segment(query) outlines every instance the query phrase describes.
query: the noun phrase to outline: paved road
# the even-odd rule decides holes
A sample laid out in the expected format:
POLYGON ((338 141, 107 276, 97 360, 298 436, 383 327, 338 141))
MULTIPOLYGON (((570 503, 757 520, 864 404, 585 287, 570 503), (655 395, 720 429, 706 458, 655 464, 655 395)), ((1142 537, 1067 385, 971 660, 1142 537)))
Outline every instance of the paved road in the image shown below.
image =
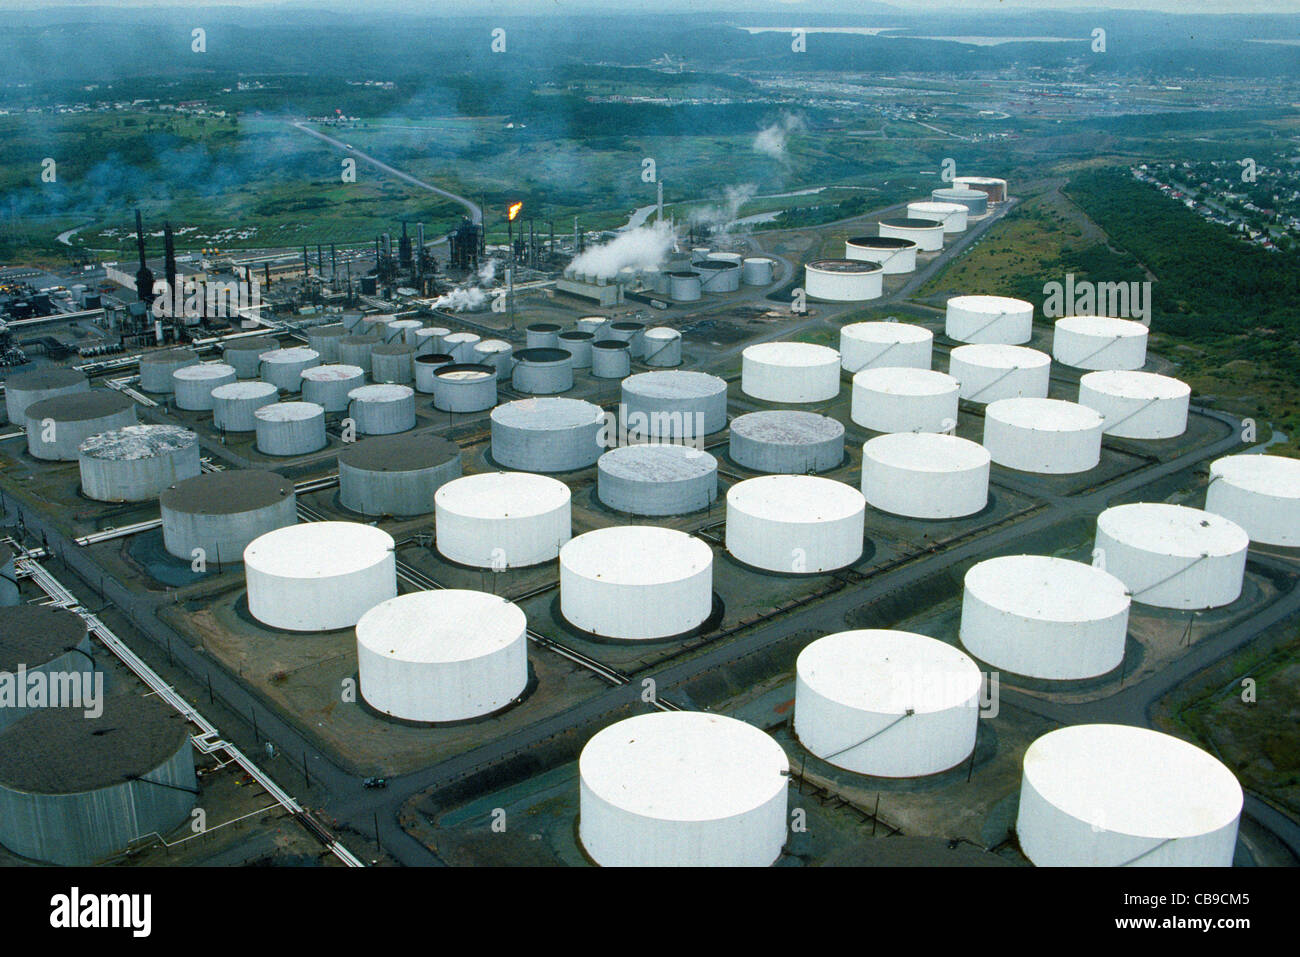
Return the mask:
POLYGON ((303 132, 336 147, 348 155, 364 161, 406 182, 434 193, 459 204, 465 207, 472 222, 481 223, 483 218, 481 208, 471 200, 421 180, 352 147, 348 144, 325 134, 300 121, 294 121, 289 125, 303 132))

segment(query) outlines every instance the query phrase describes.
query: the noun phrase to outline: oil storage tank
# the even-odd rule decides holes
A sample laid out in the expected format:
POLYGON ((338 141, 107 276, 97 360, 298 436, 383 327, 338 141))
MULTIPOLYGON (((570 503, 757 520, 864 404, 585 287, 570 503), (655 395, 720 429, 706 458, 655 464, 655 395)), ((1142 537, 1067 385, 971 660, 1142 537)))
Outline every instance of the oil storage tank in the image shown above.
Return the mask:
POLYGON ((1242 527, 1254 543, 1287 547, 1300 547, 1300 461, 1286 457, 1260 454, 1238 454, 1217 459, 1210 465, 1210 481, 1207 489, 1205 511, 1227 518, 1242 527))
POLYGON ((302 372, 301 391, 303 401, 317 404, 323 407, 327 413, 345 412, 348 407, 350 393, 363 385, 365 381, 365 374, 362 367, 338 364, 324 364, 307 369, 302 372))
POLYGON ((1131 320, 1094 316, 1068 316, 1055 322, 1052 347, 1054 359, 1064 365, 1087 370, 1140 370, 1145 363, 1149 330, 1143 323, 1131 320))
POLYGON ((742 284, 756 286, 768 286, 774 281, 774 261, 765 257, 751 257, 742 259, 742 284))
POLYGON ((985 560, 971 567, 965 575, 960 630, 961 643, 969 652, 996 669, 1041 679, 1076 680, 1102 676, 1120 665, 1124 657, 1131 600, 1123 582, 1101 568, 1062 558, 1032 555, 1012 555, 985 560))
POLYGON ((256 444, 258 451, 266 455, 283 456, 307 454, 324 448, 328 442, 325 423, 325 409, 318 404, 309 402, 283 402, 264 406, 255 410, 256 428, 256 444))
POLYGON ((1047 398, 1009 398, 993 402, 986 408, 983 441, 995 463, 1015 470, 1044 474, 1073 474, 1094 468, 1100 461, 1103 420, 1095 411, 1079 404, 1047 398))
POLYGON ((196 801, 197 785, 189 728, 183 717, 154 698, 125 692, 105 696, 101 718, 87 721, 82 708, 39 708, 0 733, 0 843, 16 854, 45 863, 68 866, 88 866, 124 850, 138 839, 169 834, 188 820, 196 801))
POLYGON ((375 345, 382 341, 376 336, 366 335, 351 335, 340 338, 339 342, 337 363, 358 366, 364 369, 370 369, 372 365, 372 352, 375 345))
POLYGON ((907 212, 909 218, 934 220, 941 223, 946 234, 963 233, 967 228, 968 208, 965 204, 935 201, 920 201, 908 203, 907 212))
POLYGON ((565 472, 585 468, 594 464, 604 450, 602 436, 606 423, 605 414, 598 406, 582 400, 558 398, 540 398, 513 401, 496 407, 491 414, 491 453, 494 461, 507 468, 533 472, 565 472))
POLYGON ((143 391, 155 394, 170 394, 174 386, 173 373, 178 369, 186 366, 198 364, 200 360, 198 354, 191 348, 179 347, 146 353, 141 358, 139 364, 140 386, 143 391))
MULTIPOLYGON (((339 346, 341 341, 349 332, 340 324, 313 327, 306 330, 307 346, 318 353, 322 364, 338 364, 340 360, 339 346)), ((256 375, 258 370, 254 370, 252 374, 256 375)))
POLYGON ((13 549, 0 541, 0 607, 18 605, 21 600, 18 588, 17 572, 15 566, 15 553, 13 549))
POLYGON ((454 363, 450 355, 442 353, 428 353, 416 356, 413 364, 414 370, 414 382, 416 391, 425 394, 430 394, 434 393, 436 371, 454 363))
POLYGON ((460 450, 456 444, 440 437, 426 434, 412 434, 371 437, 345 446, 338 455, 339 497, 344 507, 361 514, 407 516, 433 513, 435 509, 435 494, 442 485, 461 476, 460 450))
POLYGON ((690 446, 650 444, 625 446, 605 452, 598 460, 598 495, 602 503, 611 509, 636 515, 679 515, 708 508, 717 496, 717 460, 710 454, 690 446))
POLYGON ((981 217, 987 214, 988 210, 989 194, 981 190, 955 186, 947 188, 938 188, 931 191, 931 199, 937 204, 958 204, 964 206, 968 211, 968 217, 973 218, 981 217))
POLYGON ((845 429, 842 423, 830 417, 799 410, 768 410, 741 415, 731 422, 728 453, 732 460, 743 467, 758 472, 784 474, 802 474, 832 470, 843 463, 845 429))
POLYGON ((840 354, 828 347, 802 342, 780 341, 756 344, 744 349, 742 355, 742 391, 752 397, 776 403, 803 403, 825 401, 837 397, 840 384, 840 354))
POLYGON ((407 385, 413 382, 413 361, 415 353, 415 347, 400 341, 375 344, 371 351, 371 374, 373 382, 378 383, 407 385))
POLYGON ((213 409, 212 391, 218 387, 236 382, 237 378, 235 368, 223 363, 199 363, 176 370, 173 374, 173 388, 175 403, 178 409, 192 411, 209 411, 213 409))
POLYGON ((515 354, 511 382, 516 391, 536 395, 553 395, 571 390, 574 382, 572 356, 568 351, 558 348, 529 348, 515 354))
POLYGON ((1135 503, 1110 507, 1098 515, 1095 546, 1106 569, 1128 587, 1133 601, 1165 608, 1200 610, 1228 605, 1239 597, 1243 584, 1249 539, 1243 528, 1227 518, 1198 509, 1163 503, 1135 503))
POLYGON ((196 549, 200 549, 205 561, 216 564, 241 561, 244 548, 261 534, 297 523, 296 496, 293 483, 275 473, 257 469, 245 469, 206 473, 176 483, 161 492, 159 499, 164 545, 169 554, 188 562, 196 558, 196 549))
POLYGON ((1028 302, 1007 297, 980 295, 965 295, 950 298, 946 304, 945 335, 959 342, 979 344, 990 343, 1013 345, 1026 343, 1032 338, 1033 305, 1028 302))
POLYGON ((482 364, 492 366, 496 371, 499 380, 510 376, 514 367, 513 347, 509 342, 499 339, 489 339, 478 342, 474 348, 475 360, 482 364))
POLYGON ((591 374, 597 378, 620 379, 630 374, 631 352, 627 342, 614 339, 594 341, 592 348, 592 361, 591 374))
POLYGON ((715 293, 733 292, 739 290, 741 275, 741 266, 735 262, 710 258, 692 262, 691 269, 698 274, 702 292, 715 293))
POLYGON ((1051 361, 1047 354, 1026 347, 996 344, 975 344, 956 347, 950 353, 949 374, 961 384, 960 397, 968 401, 986 404, 1002 399, 1020 397, 1047 398, 1049 386, 1051 361))
POLYGON ((1205 751, 1170 735, 1137 727, 1105 724, 1085 724, 1063 727, 1037 738, 1025 752, 1016 831, 1022 851, 1037 866, 1227 867, 1232 865, 1243 802, 1242 788, 1230 770, 1205 751))
POLYGON ((36 370, 6 377, 4 383, 6 409, 9 422, 20 427, 25 424, 25 409, 35 402, 65 394, 90 391, 90 382, 83 372, 72 369, 58 368, 36 370))
POLYGON ((870 439, 863 446, 861 489, 867 503, 883 512, 912 518, 948 520, 978 513, 987 505, 991 456, 983 446, 953 435, 926 433, 889 433, 870 439))
POLYGON ((785 574, 818 573, 842 568, 860 559, 864 546, 865 499, 857 489, 832 479, 800 475, 772 475, 744 480, 733 486, 727 493, 726 548, 737 560, 754 567, 785 574))
POLYGON ((25 409, 28 453, 36 459, 63 461, 78 461, 82 443, 97 433, 117 430, 137 422, 135 404, 128 396, 106 390, 95 390, 87 392, 70 392, 33 403, 25 409))
POLYGON ((654 439, 681 440, 701 437, 723 430, 727 424, 727 382, 720 377, 695 371, 655 371, 630 376, 622 381, 621 402, 624 427, 631 439, 654 439))
POLYGON ((355 626, 365 612, 384 601, 396 597, 395 544, 391 534, 361 523, 327 521, 288 526, 265 534, 252 541, 243 551, 249 613, 260 622, 285 631, 317 632, 355 626))
POLYGON ((944 225, 934 219, 907 217, 889 218, 881 220, 878 227, 880 237, 909 240, 915 243, 919 251, 928 252, 939 252, 944 246, 944 225))
POLYGON ((875 321, 854 323, 842 327, 840 331, 840 351, 842 368, 852 374, 868 368, 883 367, 930 369, 932 361, 933 333, 921 326, 899 322, 875 321))
POLYGON ((672 368, 680 365, 682 361, 682 338, 680 333, 673 329, 665 327, 657 327, 646 330, 644 337, 645 349, 644 363, 650 367, 672 368))
POLYGON ((104 681, 103 675, 96 679, 93 652, 86 622, 80 615, 68 609, 52 605, 18 604, 0 606, 0 675, 8 675, 14 686, 0 709, 0 732, 34 710, 50 706, 49 694, 55 692, 54 682, 74 680, 77 684, 65 685, 85 702, 86 692, 95 693, 94 685, 83 682, 104 681), (46 693, 38 698, 30 695, 34 687, 42 688, 46 693))
POLYGON ((468 720, 497 712, 514 702, 524 692, 528 679, 526 617, 516 604, 494 595, 465 589, 445 589, 413 592, 383 601, 365 612, 356 625, 359 688, 363 699, 373 710, 405 721, 437 723, 468 720))
POLYGON ((200 452, 195 433, 177 426, 148 424, 131 426, 90 436, 80 445, 79 458, 82 492, 91 499, 108 502, 151 501, 173 483, 200 475, 200 452))
POLYGON ((595 530, 573 538, 560 549, 560 608, 565 619, 577 629, 602 637, 628 641, 659 639, 682 635, 700 626, 709 618, 712 608, 713 554, 708 544, 678 530, 652 526, 629 525, 595 530))
POLYGON ((414 390, 408 386, 392 384, 374 384, 357 387, 348 393, 348 415, 355 423, 357 432, 363 435, 385 435, 399 433, 414 428, 416 421, 414 390))
POLYGON ((592 362, 592 345, 595 339, 595 333, 576 329, 558 333, 559 348, 569 352, 572 357, 572 366, 575 370, 582 369, 590 369, 592 362))
POLYGON ((1079 402, 1101 414, 1105 419, 1105 434, 1118 437, 1137 439, 1159 439, 1175 437, 1185 433, 1190 402, 1190 387, 1178 379, 1153 373, 1130 371, 1100 371, 1086 373, 1080 380, 1079 402))
POLYGON ((610 339, 627 342, 631 358, 638 359, 643 358, 645 354, 645 344, 644 339, 646 328, 644 323, 632 321, 617 321, 609 323, 606 336, 610 339))
POLYGON ((809 297, 816 300, 836 302, 858 302, 879 298, 883 293, 883 268, 879 263, 860 259, 823 259, 808 263, 805 268, 805 291, 809 297))
POLYGON ((571 535, 571 494, 567 485, 553 478, 525 472, 501 472, 470 475, 443 484, 435 494, 435 542, 439 552, 448 560, 472 567, 503 569, 535 565, 555 559, 571 535))
POLYGON ((449 412, 477 412, 492 408, 497 402, 497 376, 493 367, 476 364, 453 363, 437 368, 433 375, 433 404, 438 409, 449 412))
POLYGON ((701 300, 702 295, 702 282, 700 273, 694 270, 685 269, 669 272, 669 296, 675 302, 689 302, 701 300))
POLYGON ((279 343, 273 336, 257 335, 228 340, 222 343, 223 362, 235 369, 238 379, 254 379, 259 376, 262 354, 279 349, 279 343))
POLYGON ((579 836, 586 853, 601 867, 706 867, 769 866, 777 860, 786 841, 788 761, 779 744, 757 728, 727 716, 694 712, 671 712, 640 715, 617 722, 592 736, 579 757, 580 799, 579 836))
POLYGON ((417 356, 433 354, 445 354, 446 350, 443 347, 445 337, 450 334, 450 330, 443 327, 433 327, 425 326, 415 331, 414 336, 417 356))
POLYGON ((292 393, 300 391, 302 371, 320 364, 320 355, 314 350, 300 346, 272 350, 261 355, 261 379, 275 385, 284 392, 292 393))
POLYGON ((420 319, 406 319, 394 319, 386 323, 385 330, 383 337, 386 343, 401 343, 415 346, 416 331, 424 325, 420 319))
POLYGON ((796 664, 795 732, 803 746, 820 759, 853 772, 888 778, 916 777, 940 773, 962 763, 975 748, 982 676, 978 666, 963 652, 941 641, 906 631, 872 629, 840 632, 815 640, 799 654, 796 664))
POLYGON ((851 420, 859 425, 878 432, 947 432, 955 428, 958 416, 960 386, 956 379, 946 374, 927 369, 886 366, 866 369, 855 374, 852 381, 851 420))
POLYGON ((862 260, 879 263, 885 275, 898 275, 913 272, 916 267, 916 258, 919 247, 917 242, 913 239, 881 235, 853 237, 846 240, 845 249, 845 259, 862 260))
POLYGON ((527 349, 547 348, 552 349, 559 348, 559 334, 562 328, 558 324, 541 322, 528 325, 525 329, 525 343, 527 349))
POLYGON ((278 400, 278 389, 272 384, 259 381, 243 381, 216 387, 212 392, 213 406, 213 424, 218 431, 241 432, 251 432, 256 430, 255 412, 264 406, 276 404, 278 400))
POLYGON ((474 352, 475 346, 481 341, 481 337, 477 334, 465 332, 454 332, 443 337, 443 350, 454 357, 458 363, 474 363, 476 359, 474 352))

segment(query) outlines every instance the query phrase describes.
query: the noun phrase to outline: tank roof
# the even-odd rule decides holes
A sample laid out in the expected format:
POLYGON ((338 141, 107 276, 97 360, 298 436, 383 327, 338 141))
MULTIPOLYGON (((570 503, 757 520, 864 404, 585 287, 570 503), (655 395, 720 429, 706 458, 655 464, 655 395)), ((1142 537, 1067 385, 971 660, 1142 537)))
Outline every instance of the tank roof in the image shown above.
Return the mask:
POLYGON ((717 471, 717 459, 709 453, 687 446, 656 444, 624 446, 605 452, 598 461, 598 468, 605 473, 631 481, 647 483, 667 483, 691 480, 717 471))
POLYGON ((195 433, 181 427, 169 425, 142 424, 129 426, 89 436, 79 447, 79 453, 84 457, 120 461, 144 459, 194 447, 198 441, 195 433))
POLYGON ((133 400, 122 394, 105 390, 93 390, 86 392, 77 392, 54 396, 29 405, 24 412, 28 419, 53 419, 57 421, 74 422, 94 419, 135 408, 133 400))
POLYGON ((601 408, 585 400, 557 397, 538 397, 517 400, 499 405, 493 409, 490 416, 493 423, 509 428, 545 431, 578 427, 604 421, 605 414, 601 408))
POLYGON ((413 592, 383 601, 366 612, 356 624, 357 643, 384 657, 412 663, 451 663, 468 661, 490 655, 523 639, 527 624, 524 612, 514 603, 492 594, 467 589, 444 589, 413 592))
POLYGON ((1051 556, 1031 555, 1013 555, 989 559, 972 566, 965 575, 964 587, 982 602, 1009 614, 1035 620, 1068 623, 1083 623, 1113 617, 1128 608, 1132 603, 1125 585, 1121 581, 1102 569, 1080 562, 1051 556))
POLYGON ((337 454, 339 462, 360 470, 382 472, 407 472, 436 467, 459 457, 460 449, 455 443, 431 434, 412 434, 408 433, 370 437, 347 445, 337 454))
POLYGON ((622 380, 622 389, 637 395, 660 398, 690 398, 711 396, 726 392, 728 387, 724 379, 710 374, 684 370, 668 370, 634 374, 622 380))
POLYGON ((43 368, 8 376, 4 381, 6 391, 33 391, 66 387, 89 382, 88 378, 82 373, 74 369, 64 368, 43 368))
POLYGON ((0 672, 15 673, 21 664, 33 668, 48 662, 80 644, 87 634, 87 624, 78 614, 60 607, 29 604, 0 607, 0 672))
POLYGON ((731 422, 730 433, 761 442, 788 445, 817 444, 845 434, 845 426, 836 419, 815 413, 796 410, 772 410, 749 413, 738 417, 731 422))
POLYGON ((294 484, 277 473, 256 469, 244 469, 205 473, 172 485, 162 491, 159 497, 160 505, 168 509, 183 513, 220 515, 235 514, 259 509, 294 495, 294 484))

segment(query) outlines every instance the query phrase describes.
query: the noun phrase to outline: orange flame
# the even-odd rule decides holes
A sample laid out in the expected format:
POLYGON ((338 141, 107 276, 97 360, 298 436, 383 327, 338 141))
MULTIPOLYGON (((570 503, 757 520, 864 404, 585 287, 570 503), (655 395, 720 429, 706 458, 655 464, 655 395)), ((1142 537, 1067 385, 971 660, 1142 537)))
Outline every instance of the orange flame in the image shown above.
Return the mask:
POLYGON ((516 202, 509 206, 508 211, 508 220, 512 222, 514 221, 522 208, 523 204, 522 202, 516 202))

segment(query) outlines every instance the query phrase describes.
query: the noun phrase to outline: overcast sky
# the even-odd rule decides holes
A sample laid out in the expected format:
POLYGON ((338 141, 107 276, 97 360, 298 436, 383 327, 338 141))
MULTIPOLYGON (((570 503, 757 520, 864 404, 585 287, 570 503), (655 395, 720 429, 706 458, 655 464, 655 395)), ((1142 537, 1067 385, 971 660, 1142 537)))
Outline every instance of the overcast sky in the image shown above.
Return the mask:
MULTIPOLYGON (((796 16, 800 10, 819 13, 849 13, 867 6, 869 15, 872 1, 842 0, 366 0, 365 10, 385 9, 431 14, 567 12, 600 11, 652 12, 666 9, 708 11, 787 11, 796 16)), ((1300 13, 1300 0, 1101 0, 910 0, 898 0, 890 5, 902 13, 923 13, 998 9, 1024 13, 1032 11, 1106 9, 1161 11, 1187 13, 1300 13)), ((36 7, 119 7, 123 6, 208 7, 221 6, 244 7, 293 6, 359 11, 355 0, 203 0, 189 4, 172 0, 0 0, 0 9, 21 10, 36 7)))

